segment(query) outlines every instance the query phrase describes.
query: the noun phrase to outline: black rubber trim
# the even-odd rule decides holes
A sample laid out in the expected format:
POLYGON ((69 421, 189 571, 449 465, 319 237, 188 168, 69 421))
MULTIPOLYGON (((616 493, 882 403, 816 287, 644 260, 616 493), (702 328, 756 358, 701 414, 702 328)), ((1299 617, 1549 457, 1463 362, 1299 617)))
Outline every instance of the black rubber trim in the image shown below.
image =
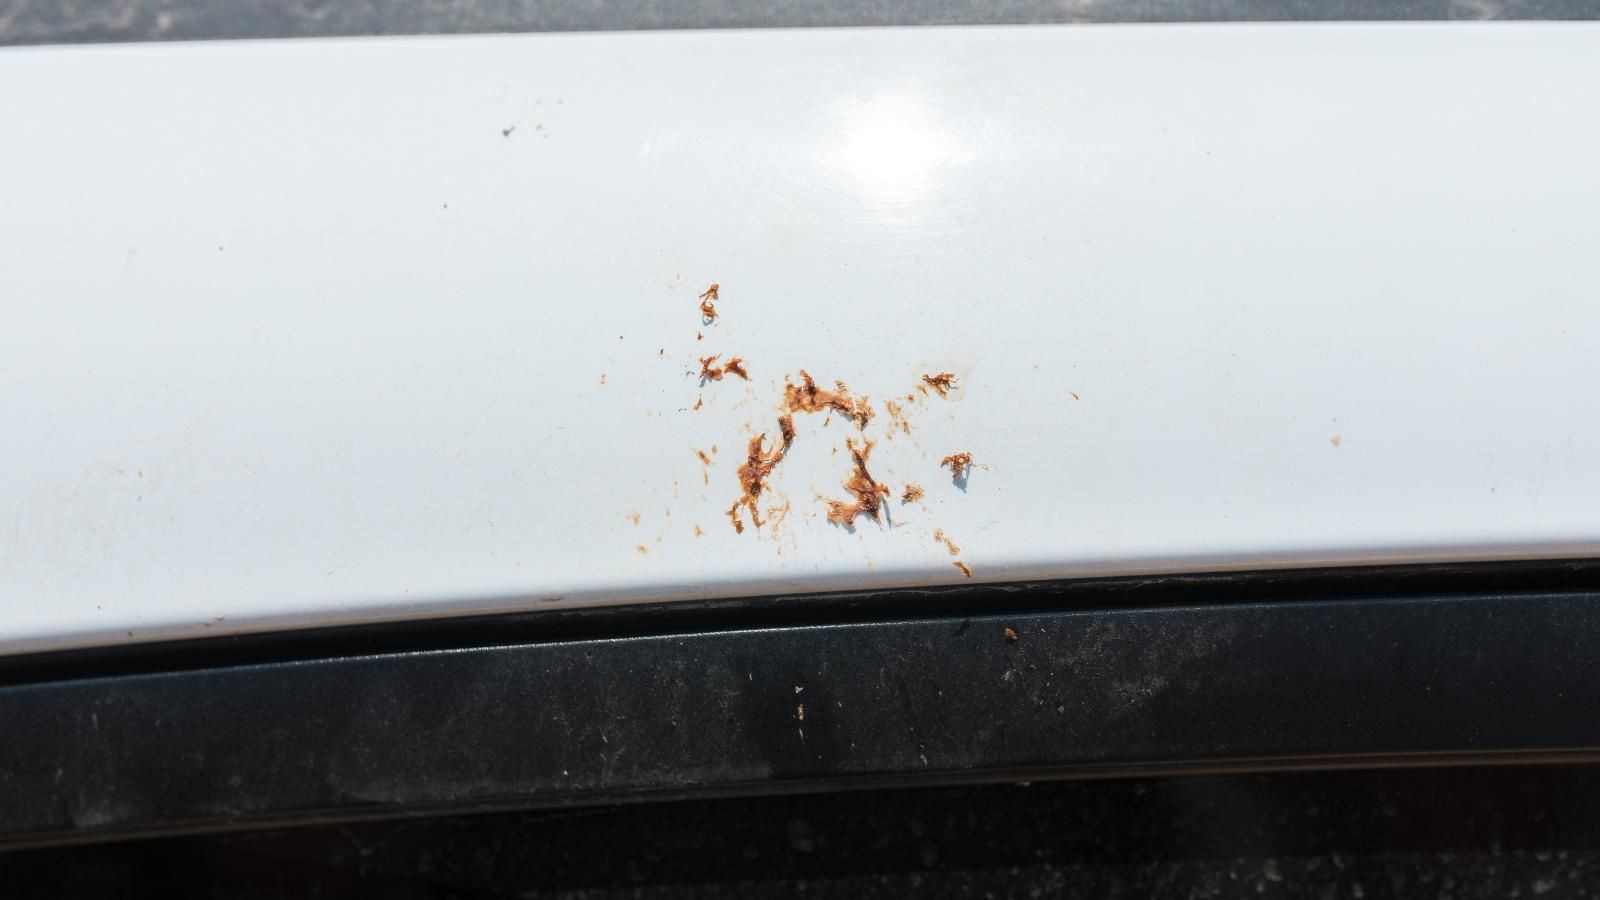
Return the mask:
POLYGON ((1569 590, 1152 606, 1105 610, 1013 612, 555 640, 20 684, 0 689, 0 842, 16 845, 462 810, 580 805, 640 798, 817 790, 891 783, 985 781, 1164 772, 1600 758, 1600 591, 1569 590))
POLYGON ((0 44, 26 44, 387 35, 683 29, 1149 22, 1322 21, 1488 19, 1578 20, 1600 18, 1600 8, 1591 0, 1115 0, 791 0, 779 3, 744 0, 638 0, 624 3, 577 0, 415 0, 403 4, 350 0, 92 0, 64 3, 0 0, 0 44))
POLYGON ((471 648, 488 645, 680 634, 824 624, 868 623, 965 616, 979 611, 1012 613, 1139 608, 1174 605, 1526 592, 1600 591, 1600 559, 1551 560, 1337 567, 1237 572, 1175 574, 727 598, 711 600, 530 610, 526 612, 321 627, 0 656, 0 686, 28 683, 390 653, 471 648))

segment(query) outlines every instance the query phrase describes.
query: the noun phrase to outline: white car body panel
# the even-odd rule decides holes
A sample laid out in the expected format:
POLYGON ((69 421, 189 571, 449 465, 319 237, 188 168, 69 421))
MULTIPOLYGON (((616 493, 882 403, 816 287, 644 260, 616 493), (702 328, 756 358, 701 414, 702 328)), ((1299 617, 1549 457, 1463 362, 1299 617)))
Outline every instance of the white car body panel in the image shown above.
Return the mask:
POLYGON ((1600 548, 1600 428, 1595 385, 1600 329, 1599 29, 1592 25, 1367 24, 893 29, 549 35, 23 49, 0 52, 0 280, 6 320, 0 338, 0 653, 284 628, 588 604, 1061 577, 1394 562, 1593 556, 1600 548), (889 520, 829 525, 821 498, 842 497, 851 422, 804 414, 762 506, 790 504, 783 522, 736 534, 727 516, 747 440, 775 426, 785 381, 803 369, 873 400, 871 474, 894 490, 889 520), (699 355, 742 356, 752 379, 698 383, 699 355), (961 450, 981 465, 961 491, 938 461, 961 450), (956 374, 950 398, 917 392, 923 374, 956 374), (696 294, 720 283, 717 322, 701 324, 696 294), (912 394, 901 431, 882 402, 912 394), (922 503, 897 499, 912 480, 927 489, 922 503))

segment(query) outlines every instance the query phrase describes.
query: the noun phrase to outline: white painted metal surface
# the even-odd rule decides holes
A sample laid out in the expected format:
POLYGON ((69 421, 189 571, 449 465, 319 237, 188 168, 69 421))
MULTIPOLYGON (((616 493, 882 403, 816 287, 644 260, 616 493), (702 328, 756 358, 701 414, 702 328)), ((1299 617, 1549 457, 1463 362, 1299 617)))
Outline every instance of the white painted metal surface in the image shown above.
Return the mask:
POLYGON ((1579 25, 1317 25, 811 31, 578 35, 13 50, 0 52, 0 652, 279 627, 588 603, 963 581, 957 558, 980 580, 1338 563, 1588 555, 1600 551, 1596 349, 1600 344, 1599 28, 1579 25), (783 522, 736 535, 727 516, 746 440, 775 426, 784 381, 802 369, 873 398, 871 473, 896 491, 919 481, 928 494, 850 532, 826 523, 821 497, 843 497, 848 421, 805 415, 764 505, 790 504, 783 522), (697 356, 743 356, 752 378, 697 384, 697 356), (982 465, 959 491, 938 460, 960 450, 982 465), (921 374, 957 374, 950 399, 916 393, 921 374), (715 280, 722 319, 702 326, 695 295, 715 280), (908 433, 895 427, 882 401, 908 394, 908 433))

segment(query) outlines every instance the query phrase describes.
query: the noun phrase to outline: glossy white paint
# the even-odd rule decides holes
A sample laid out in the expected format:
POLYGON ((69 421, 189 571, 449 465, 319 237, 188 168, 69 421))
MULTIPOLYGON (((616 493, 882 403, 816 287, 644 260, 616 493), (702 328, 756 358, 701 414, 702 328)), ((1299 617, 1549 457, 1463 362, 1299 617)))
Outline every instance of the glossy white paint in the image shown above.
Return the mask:
POLYGON ((1600 344, 1599 29, 1592 26, 1466 24, 935 29, 570 35, 37 49, 0 51, 0 413, 0 652, 536 606, 963 581, 932 532, 945 530, 979 580, 1365 562, 1589 555, 1600 551, 1596 349, 1600 344), (918 480, 928 495, 850 533, 825 523, 817 496, 842 496, 848 423, 810 415, 770 485, 792 508, 780 526, 735 535, 727 516, 744 442, 774 424, 783 381, 801 368, 874 399, 872 474, 895 488, 918 480), (917 396, 898 434, 881 404, 943 369, 961 378, 951 399, 917 396), (753 380, 696 384, 699 354, 744 356, 753 380), (937 460, 961 449, 985 465, 958 491, 937 460), (722 319, 702 327, 695 294, 720 281, 722 319))

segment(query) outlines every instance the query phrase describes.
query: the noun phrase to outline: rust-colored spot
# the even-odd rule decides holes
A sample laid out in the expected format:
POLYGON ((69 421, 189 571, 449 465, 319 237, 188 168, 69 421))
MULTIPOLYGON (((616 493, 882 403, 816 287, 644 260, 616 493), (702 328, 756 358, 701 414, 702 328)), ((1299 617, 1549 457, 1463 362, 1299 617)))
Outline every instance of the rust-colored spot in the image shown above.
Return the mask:
POLYGON ((697 341, 703 341, 703 333, 697 331, 696 338, 697 341))
POLYGON ((828 500, 827 520, 839 526, 851 526, 858 515, 865 514, 874 519, 878 519, 883 497, 890 495, 891 491, 888 487, 874 481, 867 469, 867 461, 873 446, 872 442, 864 440, 860 446, 847 437, 846 446, 852 457, 853 467, 850 475, 843 483, 843 488, 856 498, 853 503, 840 500, 828 500))
POLYGON ((692 410, 697 411, 701 409, 703 405, 703 395, 697 398, 692 410))
POLYGON ((738 357, 731 357, 722 369, 726 374, 735 375, 747 381, 749 380, 749 375, 743 364, 742 358, 738 357))
POLYGON ((1016 642, 1020 639, 1017 633, 1012 627, 1005 627, 1003 630, 1004 637, 1009 642, 1016 642))
POLYGON ((715 354, 707 357, 701 357, 700 360, 702 367, 699 377, 702 382, 709 381, 720 381, 724 373, 722 367, 712 365, 721 354, 715 354))
POLYGON ((935 531, 934 538, 935 542, 943 543, 950 555, 954 556, 959 554, 960 549, 952 540, 947 537, 941 529, 935 531))
POLYGON ((641 518, 639 512, 630 512, 627 517, 631 520, 633 524, 638 525, 641 518))
POLYGON ((643 545, 636 545, 636 549, 638 553, 643 554, 648 554, 648 548, 643 545))
POLYGON ((695 453, 703 464, 708 466, 712 464, 712 461, 706 452, 696 448, 695 453))
POLYGON ((906 503, 920 501, 924 496, 924 490, 918 483, 908 483, 903 490, 901 498, 901 503, 906 503))
POLYGON ((700 525, 696 524, 694 526, 694 535, 697 537, 703 536, 704 532, 700 525))
POLYGON ((940 462, 940 467, 947 467, 951 469, 953 479, 959 481, 969 472, 972 465, 972 455, 967 452, 960 452, 944 457, 940 462))
POLYGON ((739 467, 737 474, 742 493, 729 510, 729 515, 739 533, 743 531, 740 509, 741 505, 748 510, 752 525, 758 528, 763 524, 760 514, 759 502, 765 480, 775 466, 781 461, 792 443, 794 432, 792 421, 789 417, 781 417, 779 423, 782 440, 769 451, 765 449, 766 433, 762 433, 751 439, 747 447, 747 458, 745 463, 739 467))
POLYGON ((956 377, 953 373, 942 372, 935 375, 924 374, 922 378, 923 382, 934 390, 942 397, 947 397, 949 390, 953 387, 956 377))
POLYGON ((720 287, 719 283, 712 283, 705 292, 699 295, 702 318, 707 323, 714 322, 718 316, 714 303, 718 300, 720 287))
POLYGON ((839 412, 853 419, 862 429, 874 415, 867 397, 852 397, 846 385, 841 381, 835 382, 835 390, 831 391, 818 387, 813 378, 804 370, 800 370, 801 384, 785 383, 784 408, 793 413, 839 412))
POLYGON ((973 574, 971 568, 965 563, 959 560, 957 560, 952 563, 957 569, 961 571, 963 575, 970 578, 973 574))

